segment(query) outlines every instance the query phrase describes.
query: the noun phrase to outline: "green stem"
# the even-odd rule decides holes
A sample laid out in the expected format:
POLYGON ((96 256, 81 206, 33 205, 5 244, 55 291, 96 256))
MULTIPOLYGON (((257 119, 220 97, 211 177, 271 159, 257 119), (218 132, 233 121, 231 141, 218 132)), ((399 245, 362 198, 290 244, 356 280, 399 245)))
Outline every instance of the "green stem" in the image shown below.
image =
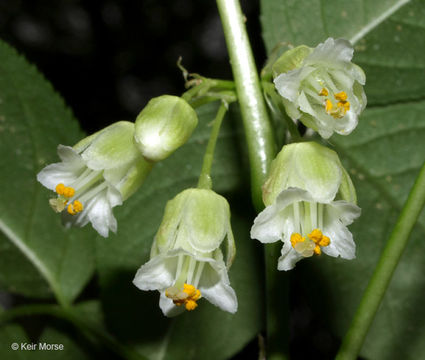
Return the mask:
POLYGON ((222 121, 227 111, 228 105, 222 101, 213 124, 213 126, 205 154, 203 159, 203 163, 201 172, 198 183, 198 188, 211 189, 212 183, 210 174, 213 160, 215 147, 218 137, 222 121))
POLYGON ((30 305, 23 305, 0 313, 0 324, 3 324, 12 321, 17 318, 38 315, 48 315, 65 320, 73 324, 82 334, 86 336, 89 341, 93 342, 93 336, 102 342, 103 345, 110 350, 124 359, 133 360, 145 360, 145 357, 139 354, 135 351, 129 348, 124 346, 108 334, 91 324, 80 316, 71 307, 65 308, 58 305, 46 304, 34 304, 30 305))
POLYGON ((372 322, 404 250, 407 244, 409 236, 423 208, 425 201, 425 163, 418 176, 389 239, 385 247, 378 264, 371 278, 349 329, 345 337, 336 359, 339 360, 345 360, 356 359, 357 355, 360 351, 366 335, 372 322))
POLYGON ((240 106, 247 143, 251 175, 251 188, 253 201, 254 205, 259 212, 263 207, 261 189, 266 177, 271 161, 274 157, 276 152, 273 131, 269 120, 260 85, 251 48, 244 23, 244 18, 238 0, 216 0, 221 19, 231 63, 238 99, 240 106))

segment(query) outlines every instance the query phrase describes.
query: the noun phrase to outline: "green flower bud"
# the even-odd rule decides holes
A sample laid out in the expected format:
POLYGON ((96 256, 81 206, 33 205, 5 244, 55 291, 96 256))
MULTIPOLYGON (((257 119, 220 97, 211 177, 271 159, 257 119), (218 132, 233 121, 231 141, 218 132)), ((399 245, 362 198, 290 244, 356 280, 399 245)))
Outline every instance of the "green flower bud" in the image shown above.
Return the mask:
POLYGON ((196 126, 198 121, 196 113, 192 107, 183 99, 175 96, 164 95, 159 97, 152 99, 141 112, 136 119, 135 128, 134 141, 136 145, 147 160, 155 162, 165 159, 188 140, 196 126))

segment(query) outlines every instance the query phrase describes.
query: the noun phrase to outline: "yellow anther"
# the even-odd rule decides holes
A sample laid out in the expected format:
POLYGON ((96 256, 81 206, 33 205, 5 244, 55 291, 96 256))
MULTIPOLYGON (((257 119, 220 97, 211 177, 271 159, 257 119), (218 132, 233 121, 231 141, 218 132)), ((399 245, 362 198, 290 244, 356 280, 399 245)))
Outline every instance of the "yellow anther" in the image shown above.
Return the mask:
POLYGON ((184 304, 186 309, 189 311, 194 310, 197 306, 196 301, 200 299, 202 293, 196 287, 190 284, 185 283, 182 288, 171 287, 166 289, 165 293, 166 297, 170 298, 176 306, 180 306, 184 304))
POLYGON ((341 101, 345 102, 347 99, 347 95, 345 91, 340 91, 342 92, 337 93, 334 95, 335 99, 341 101))
POLYGON ((320 96, 328 96, 329 93, 327 89, 326 88, 322 88, 320 92, 319 93, 320 96))
POLYGON ((72 215, 75 215, 83 210, 83 205, 80 201, 76 200, 73 203, 68 205, 67 208, 68 213, 72 215))
POLYGON ((308 236, 310 239, 316 243, 317 243, 322 239, 323 235, 320 229, 314 229, 308 236))
POLYGON ((191 311, 195 309, 198 305, 196 302, 197 301, 192 300, 188 300, 185 305, 186 310, 191 311))
POLYGON ((313 241, 316 245, 313 252, 320 256, 321 252, 321 247, 328 246, 330 243, 330 238, 324 235, 323 234, 320 229, 315 229, 309 234, 308 235, 309 239, 313 241))
POLYGON ((65 187, 62 192, 62 195, 68 198, 70 198, 74 196, 75 192, 74 188, 70 187, 65 187))
POLYGON ((297 233, 293 233, 291 236, 290 240, 293 247, 295 247, 297 243, 299 243, 305 241, 305 237, 302 237, 301 234, 297 233))
POLYGON ((332 111, 333 106, 332 102, 328 99, 326 99, 325 104, 325 110, 328 114, 329 113, 332 111))
POLYGON ((83 208, 83 204, 80 201, 76 200, 73 203, 74 211, 77 213, 82 211, 84 207, 83 208))
POLYGON ((342 108, 344 112, 344 115, 350 108, 350 103, 347 101, 339 101, 337 104, 338 108, 342 108))
POLYGON ((63 183, 59 183, 56 187, 55 190, 57 194, 62 195, 64 194, 64 191, 66 187, 65 186, 63 183))
POLYGON ((76 213, 73 208, 72 204, 69 204, 67 208, 68 213, 72 215, 75 215, 76 213))
POLYGON ((322 236, 321 240, 318 243, 318 245, 323 246, 328 246, 330 243, 330 238, 326 236, 322 236))

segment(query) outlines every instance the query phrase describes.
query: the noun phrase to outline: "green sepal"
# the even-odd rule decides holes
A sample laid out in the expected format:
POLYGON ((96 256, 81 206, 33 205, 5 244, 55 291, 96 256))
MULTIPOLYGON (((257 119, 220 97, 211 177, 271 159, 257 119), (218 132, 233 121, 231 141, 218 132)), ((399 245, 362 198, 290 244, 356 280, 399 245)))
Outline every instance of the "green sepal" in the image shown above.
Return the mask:
POLYGON ((302 45, 295 48, 289 50, 283 53, 275 62, 272 67, 273 77, 275 77, 281 74, 295 69, 300 67, 303 61, 313 50, 313 49, 304 45, 302 45))

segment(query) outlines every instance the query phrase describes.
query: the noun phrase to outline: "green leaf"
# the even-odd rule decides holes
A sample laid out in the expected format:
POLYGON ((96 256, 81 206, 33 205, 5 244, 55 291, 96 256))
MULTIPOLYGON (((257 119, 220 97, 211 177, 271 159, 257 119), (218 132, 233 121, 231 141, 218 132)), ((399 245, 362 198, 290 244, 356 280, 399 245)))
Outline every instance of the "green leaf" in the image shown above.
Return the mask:
MULTIPOLYGON (((292 295, 293 299, 304 293, 307 297, 308 306, 313 310, 313 317, 321 326, 339 339, 345 335, 371 275, 425 157, 425 63, 423 52, 425 45, 425 3, 421 1, 312 1, 262 0, 262 16, 265 42, 270 51, 278 41, 289 41, 295 45, 304 44, 315 46, 329 36, 349 38, 356 43, 354 61, 365 70, 367 79, 365 90, 368 98, 368 107, 361 117, 358 127, 350 136, 333 136, 327 145, 335 148, 353 179, 357 192, 359 205, 362 209, 362 215, 351 227, 357 246, 357 258, 351 262, 324 256, 299 263, 292 277, 298 293, 292 295)), ((425 312, 422 306, 425 283, 422 275, 424 268, 423 264, 425 215, 423 213, 414 230, 375 320, 368 334, 360 356, 370 359, 417 359, 423 357, 425 343, 420 340, 425 333, 425 312)), ((294 304, 297 312, 303 306, 294 304)))
POLYGON ((355 43, 365 35, 372 31, 393 14, 411 1, 407 0, 386 0, 374 1, 352 0, 296 0, 261 0, 261 19, 263 30, 263 37, 269 54, 275 46, 282 42, 287 42, 293 45, 302 45, 315 46, 328 37, 345 38, 355 43))
MULTIPOLYGON (((226 359, 238 352, 261 330, 261 310, 263 294, 262 275, 259 271, 262 255, 261 247, 249 238, 249 230, 252 213, 249 217, 239 215, 251 207, 249 196, 242 199, 236 198, 230 204, 232 211, 232 222, 238 254, 229 274, 232 285, 235 289, 239 302, 239 311, 234 315, 228 314, 211 305, 205 300, 201 300, 196 311, 185 313, 174 319, 166 319, 159 308, 159 292, 142 292, 133 285, 132 281, 138 268, 149 259, 150 247, 161 220, 166 202, 185 188, 196 186, 201 167, 201 163, 211 129, 209 125, 217 110, 217 106, 213 104, 201 108, 199 112, 199 125, 189 142, 167 160, 157 164, 141 189, 121 208, 116 211, 119 227, 118 234, 107 239, 97 239, 97 263, 99 267, 100 281, 106 321, 111 331, 123 341, 130 342, 138 347, 141 353, 151 359, 226 359)), ((235 140, 235 117, 226 116, 217 145, 212 174, 213 188, 219 192, 230 193, 243 182, 239 166, 239 154, 235 140)))
POLYGON ((34 66, 30 65, 10 47, 0 41, 0 166, 2 174, 0 178, 0 231, 25 257, 29 263, 25 264, 22 257, 3 245, 1 257, 11 254, 19 260, 9 263, 10 266, 2 267, 4 278, 10 278, 2 285, 9 287, 14 286, 16 291, 28 296, 46 296, 48 291, 39 289, 40 273, 57 298, 62 303, 70 302, 77 296, 92 274, 94 268, 93 259, 93 230, 65 230, 60 223, 60 217, 51 210, 48 203, 50 193, 36 181, 36 174, 48 163, 57 162, 56 149, 58 144, 74 144, 82 135, 76 122, 62 100, 53 90, 51 86, 37 71, 34 66), (26 289, 22 290, 24 275, 26 279, 26 289), (16 284, 11 283, 11 279, 16 279, 16 284))
POLYGON ((0 263, 0 287, 8 292, 20 294, 28 297, 47 298, 51 297, 53 294, 46 281, 28 260, 28 259, 7 237, 0 233, 0 255, 2 259, 0 263))

